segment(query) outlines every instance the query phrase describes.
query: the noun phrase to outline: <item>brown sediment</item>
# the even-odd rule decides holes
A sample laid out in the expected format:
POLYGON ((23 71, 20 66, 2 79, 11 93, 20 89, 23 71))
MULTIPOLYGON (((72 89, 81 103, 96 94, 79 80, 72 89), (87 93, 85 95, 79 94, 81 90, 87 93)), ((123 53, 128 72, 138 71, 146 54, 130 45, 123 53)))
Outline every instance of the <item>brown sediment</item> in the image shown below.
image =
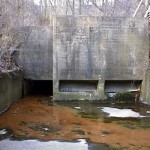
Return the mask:
POLYGON ((43 105, 39 100, 39 96, 29 96, 23 98, 12 106, 6 113, 0 116, 0 128, 7 128, 13 130, 14 136, 40 139, 47 140, 65 140, 70 141, 74 139, 81 138, 88 138, 92 142, 101 143, 105 143, 118 148, 127 147, 127 149, 141 149, 143 150, 150 149, 150 129, 144 129, 140 128, 136 129, 130 129, 122 126, 114 122, 110 123, 104 123, 102 118, 96 119, 81 118, 78 114, 77 110, 67 107, 61 106, 54 104, 53 106, 49 105, 43 105))

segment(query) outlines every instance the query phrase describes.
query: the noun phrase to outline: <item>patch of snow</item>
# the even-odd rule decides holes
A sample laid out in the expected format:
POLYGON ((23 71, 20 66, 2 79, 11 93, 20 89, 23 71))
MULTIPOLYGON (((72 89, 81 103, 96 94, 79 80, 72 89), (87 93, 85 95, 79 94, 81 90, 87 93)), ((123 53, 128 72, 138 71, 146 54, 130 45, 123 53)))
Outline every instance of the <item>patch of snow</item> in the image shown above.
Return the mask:
POLYGON ((1 131, 0 129, 0 135, 5 135, 7 133, 6 129, 2 129, 1 131))
POLYGON ((148 113, 150 113, 150 111, 145 112, 148 113))
POLYGON ((76 107, 74 108, 80 110, 82 108, 80 107, 76 107))
POLYGON ((87 144, 86 140, 84 139, 78 139, 77 141, 83 144, 87 144))
POLYGON ((148 103, 146 102, 141 102, 144 104, 148 105, 148 103))
POLYGON ((75 150, 88 150, 88 145, 85 139, 80 139, 76 142, 69 142, 53 141, 48 141, 48 142, 46 141, 44 142, 36 140, 31 140, 17 141, 13 141, 9 139, 5 139, 5 140, 0 141, 0 148, 2 148, 4 150, 35 150, 33 149, 38 150, 70 150, 68 149, 75 150))
POLYGON ((107 107, 103 107, 101 110, 104 112, 109 114, 109 117, 115 117, 124 118, 128 117, 135 118, 144 117, 146 116, 141 116, 139 113, 135 112, 130 109, 122 109, 107 107))
POLYGON ((115 93, 108 93, 108 96, 112 98, 117 94, 115 93))
POLYGON ((46 128, 42 128, 46 131, 50 130, 47 128, 46 128))

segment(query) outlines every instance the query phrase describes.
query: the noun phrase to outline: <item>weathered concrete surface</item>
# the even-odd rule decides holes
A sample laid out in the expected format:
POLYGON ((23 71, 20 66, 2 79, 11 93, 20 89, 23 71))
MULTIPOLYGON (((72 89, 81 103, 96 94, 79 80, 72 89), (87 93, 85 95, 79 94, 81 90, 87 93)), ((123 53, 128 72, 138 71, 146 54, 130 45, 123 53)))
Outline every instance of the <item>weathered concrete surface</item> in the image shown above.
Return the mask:
POLYGON ((141 80, 139 81, 135 80, 137 81, 132 81, 128 80, 130 81, 124 80, 119 80, 121 81, 117 80, 118 81, 112 80, 108 80, 110 81, 105 81, 105 92, 109 93, 124 92, 128 92, 126 91, 130 92, 128 91, 133 92, 138 91, 141 86, 142 82, 141 80))
POLYGON ((105 99, 104 90, 104 80, 143 80, 144 74, 143 74, 147 64, 148 60, 148 48, 149 44, 148 33, 148 24, 147 20, 139 18, 140 19, 128 18, 114 18, 86 16, 70 16, 66 17, 57 17, 54 23, 54 36, 53 49, 54 47, 53 56, 53 63, 54 95, 54 99, 58 100, 69 99, 105 99), (59 80, 98 80, 97 90, 89 92, 59 92, 59 80))
POLYGON ((22 94, 22 81, 23 75, 22 77, 22 72, 17 70, 18 71, 13 71, 6 74, 2 74, 1 72, 0 77, 0 113, 1 113, 7 109, 12 103, 16 101, 20 98, 21 98, 22 94))
POLYGON ((146 71, 145 70, 145 75, 143 79, 142 87, 141 92, 141 100, 147 104, 150 104, 150 71, 148 67, 146 71))
POLYGON ((70 80, 72 81, 68 80, 61 80, 59 83, 59 88, 60 92, 90 92, 96 90, 97 88, 98 81, 93 81, 95 80, 90 81, 90 80, 87 81, 83 80, 85 81, 79 80, 72 80, 74 81, 70 80))
POLYGON ((23 68, 24 76, 25 79, 38 80, 52 80, 53 59, 53 38, 52 27, 49 26, 45 27, 41 26, 43 27, 32 26, 34 27, 28 27, 28 30, 25 31, 26 36, 27 34, 26 41, 26 42, 18 48, 19 53, 18 54, 16 57, 16 61, 18 65, 19 65, 23 68))
POLYGON ((73 99, 77 100, 88 99, 106 99, 104 88, 106 80, 128 80, 132 81, 144 79, 144 75, 145 69, 148 63, 148 51, 149 47, 148 28, 148 23, 146 19, 140 18, 137 19, 133 18, 120 18, 115 17, 111 18, 107 17, 85 16, 57 16, 54 20, 53 27, 49 26, 39 27, 28 27, 26 42, 19 47, 19 52, 16 61, 23 69, 25 79, 36 80, 53 80, 54 100, 66 100, 73 99), (96 89, 90 90, 91 86, 86 83, 90 80, 96 81, 96 89), (61 80, 70 81, 69 85, 65 85, 61 86, 62 91, 60 91, 60 83, 61 80), (85 82, 85 84, 74 84, 74 82, 79 80, 85 82))

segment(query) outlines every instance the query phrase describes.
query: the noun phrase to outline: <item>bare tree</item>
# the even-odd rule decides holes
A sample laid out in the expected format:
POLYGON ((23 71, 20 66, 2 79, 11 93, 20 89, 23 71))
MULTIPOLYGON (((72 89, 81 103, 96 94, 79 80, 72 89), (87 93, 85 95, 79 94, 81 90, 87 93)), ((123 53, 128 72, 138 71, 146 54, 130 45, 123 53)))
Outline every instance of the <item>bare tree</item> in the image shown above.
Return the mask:
POLYGON ((140 6, 137 12, 136 10, 138 6, 140 1, 138 0, 81 0, 39 0, 39 3, 35 2, 35 0, 0 0, 0 71, 5 71, 17 68, 13 61, 12 56, 14 52, 20 44, 26 42, 27 36, 26 31, 21 30, 22 28, 30 26, 52 26, 53 18, 58 15, 94 15, 112 17, 132 17, 135 11, 137 16, 143 17, 146 12, 148 8, 149 0, 145 0, 141 1, 140 6))

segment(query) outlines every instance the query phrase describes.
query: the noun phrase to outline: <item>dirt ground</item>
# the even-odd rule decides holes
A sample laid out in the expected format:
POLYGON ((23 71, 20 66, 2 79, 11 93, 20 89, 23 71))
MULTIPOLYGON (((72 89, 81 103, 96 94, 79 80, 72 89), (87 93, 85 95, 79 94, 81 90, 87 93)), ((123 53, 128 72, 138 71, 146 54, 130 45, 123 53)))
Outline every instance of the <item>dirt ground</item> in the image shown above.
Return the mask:
POLYGON ((41 101, 39 96, 28 96, 23 98, 13 105, 11 107, 7 112, 0 116, 0 129, 11 129, 13 132, 13 137, 24 138, 32 138, 44 140, 65 140, 70 141, 74 139, 85 138, 89 139, 91 142, 98 143, 104 143, 109 145, 120 149, 137 150, 137 149, 148 150, 150 149, 150 129, 140 128, 135 129, 127 128, 121 125, 114 122, 108 123, 104 123, 103 118, 92 119, 88 118, 83 118, 78 114, 78 110, 73 109, 68 107, 58 105, 58 103, 45 103, 41 101))

